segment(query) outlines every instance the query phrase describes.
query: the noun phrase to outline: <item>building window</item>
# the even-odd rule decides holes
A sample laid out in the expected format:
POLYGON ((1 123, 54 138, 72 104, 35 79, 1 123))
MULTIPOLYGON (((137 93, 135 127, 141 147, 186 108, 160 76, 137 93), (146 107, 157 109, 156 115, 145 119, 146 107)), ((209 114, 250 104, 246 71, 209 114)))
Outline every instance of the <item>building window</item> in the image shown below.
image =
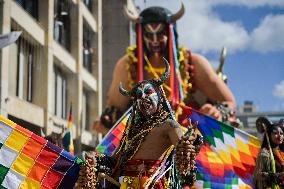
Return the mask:
POLYGON ((92 11, 93 7, 92 9, 93 4, 92 0, 83 0, 83 2, 90 12, 92 12, 92 11))
POLYGON ((89 111, 90 113, 89 102, 89 95, 87 91, 85 90, 83 91, 82 104, 82 126, 83 130, 89 130, 90 126, 89 111))
POLYGON ((253 112, 253 111, 252 107, 244 107, 244 113, 249 113, 253 112))
POLYGON ((37 20, 38 20, 38 0, 16 0, 16 2, 32 16, 37 20))
POLYGON ((91 29, 89 25, 84 21, 83 30, 83 67, 89 71, 91 74, 92 72, 92 64, 94 55, 94 51, 92 43, 93 45, 94 41, 94 33, 91 29))
POLYGON ((59 68, 55 66, 54 69, 54 103, 55 101, 54 107, 54 111, 55 115, 63 119, 66 119, 67 117, 67 78, 64 74, 59 68))
POLYGON ((33 98, 32 94, 33 86, 33 68, 35 57, 35 48, 25 40, 21 38, 18 42, 17 64, 17 75, 16 92, 16 96, 17 96, 22 99, 32 102, 32 98, 33 98))
POLYGON ((55 0, 54 3, 54 39, 69 51, 70 51, 71 47, 71 12, 72 2, 69 1, 71 0, 55 0))

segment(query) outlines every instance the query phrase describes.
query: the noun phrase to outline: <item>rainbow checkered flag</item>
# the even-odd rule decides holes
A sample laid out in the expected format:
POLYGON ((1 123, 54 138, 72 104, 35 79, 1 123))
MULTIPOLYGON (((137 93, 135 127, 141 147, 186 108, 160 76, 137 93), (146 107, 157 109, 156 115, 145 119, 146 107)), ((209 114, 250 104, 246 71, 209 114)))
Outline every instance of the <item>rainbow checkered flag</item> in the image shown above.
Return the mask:
POLYGON ((97 152, 105 154, 111 156, 119 146, 120 144, 120 142, 128 120, 131 113, 131 108, 129 108, 126 112, 116 123, 112 128, 105 136, 100 144, 96 147, 97 152))
MULTIPOLYGON (((202 189, 229 189, 233 188, 244 189, 252 189, 252 176, 255 165, 256 158, 261 145, 261 141, 255 137, 238 129, 225 124, 192 109, 186 106, 188 116, 193 121, 198 121, 198 129, 203 135, 205 142, 200 151, 196 159, 197 171, 197 181, 193 188, 202 189)), ((110 131, 105 137, 102 142, 97 148, 98 151, 105 154, 112 155, 120 143, 121 138, 125 128, 130 113, 128 110, 124 115, 110 131)))
POLYGON ((70 107, 68 122, 68 126, 66 131, 65 132, 62 140, 63 144, 65 150, 74 155, 74 147, 72 131, 72 104, 70 107))
POLYGON ((257 138, 236 128, 227 125, 192 109, 189 118, 194 122, 198 121, 198 129, 202 134, 206 143, 203 146, 197 158, 197 176, 196 189, 207 188, 222 189, 233 188, 238 188, 243 189, 252 188, 252 176, 254 169, 257 156, 262 142, 257 138))
POLYGON ((77 180, 82 160, 74 156, 43 138, 38 136, 30 131, 5 118, 0 115, 0 189, 61 189, 72 188, 77 180))

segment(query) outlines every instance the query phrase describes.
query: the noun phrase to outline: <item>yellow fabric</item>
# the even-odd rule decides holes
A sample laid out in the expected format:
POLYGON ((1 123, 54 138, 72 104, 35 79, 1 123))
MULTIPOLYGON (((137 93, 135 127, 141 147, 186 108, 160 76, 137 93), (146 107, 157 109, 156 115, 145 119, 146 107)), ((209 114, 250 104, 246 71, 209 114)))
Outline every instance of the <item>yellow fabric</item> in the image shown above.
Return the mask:
POLYGON ((23 176, 27 176, 29 172, 34 164, 35 163, 34 160, 33 160, 27 156, 23 154, 20 154, 14 162, 11 168, 17 172, 23 175, 23 176))
POLYGON ((0 121, 5 123, 10 126, 10 127, 15 128, 15 127, 17 124, 10 120, 5 118, 6 117, 4 117, 0 115, 0 121))
POLYGON ((14 130, 6 141, 5 144, 7 146, 13 149, 18 152, 20 152, 20 151, 23 147, 28 139, 29 138, 17 130, 14 130))
POLYGON ((246 154, 251 154, 249 147, 249 145, 247 145, 247 141, 243 142, 243 141, 237 138, 236 137, 236 141, 237 149, 241 150, 240 151, 240 152, 244 152, 246 154))
MULTIPOLYGON (((277 185, 276 184, 275 189, 280 189, 280 187, 281 186, 277 185)), ((267 187, 267 189, 273 189, 271 187, 267 187)))
POLYGON ((147 177, 133 177, 127 176, 123 176, 120 178, 121 182, 120 185, 121 183, 120 189, 143 189, 143 185, 146 181, 149 178, 147 177))
POLYGON ((32 179, 27 177, 24 181, 19 188, 20 189, 39 189, 41 187, 39 182, 35 181, 32 179))

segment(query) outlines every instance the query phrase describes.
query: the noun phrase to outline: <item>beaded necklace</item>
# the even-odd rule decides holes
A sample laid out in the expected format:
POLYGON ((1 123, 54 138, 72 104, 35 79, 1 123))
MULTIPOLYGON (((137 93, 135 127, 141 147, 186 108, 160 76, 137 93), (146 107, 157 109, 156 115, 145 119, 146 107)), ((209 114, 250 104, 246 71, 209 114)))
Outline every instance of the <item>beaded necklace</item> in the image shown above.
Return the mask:
MULTIPOLYGON (((193 80, 194 72, 194 67, 192 63, 190 51, 184 48, 180 48, 179 51, 179 59, 178 57, 179 69, 181 70, 182 84, 182 88, 185 99, 187 97, 189 93, 194 92, 193 80)), ((129 87, 131 88, 135 85, 136 81, 137 73, 137 60, 138 62, 136 55, 136 46, 131 46, 127 48, 127 53, 129 58, 127 66, 128 74, 129 87)), ((144 58, 147 64, 144 68, 147 72, 152 74, 155 78, 159 78, 158 72, 159 74, 161 73, 163 68, 154 68, 151 64, 147 56, 145 55, 144 54, 144 58)), ((167 90, 170 91, 171 89, 168 85, 164 84, 163 83, 163 87, 167 90)))
POLYGON ((135 114, 132 119, 130 124, 127 128, 124 134, 122 144, 118 152, 122 153, 122 162, 126 162, 128 160, 132 159, 136 153, 140 148, 141 145, 145 138, 152 129, 157 126, 160 125, 168 119, 170 114, 166 111, 163 108, 163 107, 162 103, 161 103, 156 113, 150 117, 149 118, 141 117, 136 113, 135 114))
MULTIPOLYGON (((158 76, 157 72, 160 74, 164 73, 165 69, 166 68, 154 68, 151 64, 147 56, 145 55, 144 55, 147 65, 145 68, 146 71, 148 71, 148 73, 152 73, 153 74, 155 78, 159 78, 159 74, 158 76)), ((167 85, 164 83, 163 86, 165 88, 169 91, 171 91, 171 88, 167 85)))

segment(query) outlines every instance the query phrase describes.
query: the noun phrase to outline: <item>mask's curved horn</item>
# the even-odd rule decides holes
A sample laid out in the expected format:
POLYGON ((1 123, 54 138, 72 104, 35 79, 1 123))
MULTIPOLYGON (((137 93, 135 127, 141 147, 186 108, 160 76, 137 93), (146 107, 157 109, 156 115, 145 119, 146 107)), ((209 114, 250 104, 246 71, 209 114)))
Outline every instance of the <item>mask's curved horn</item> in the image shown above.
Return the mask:
POLYGON ((185 11, 184 5, 182 1, 181 3, 181 7, 180 10, 176 13, 171 15, 170 18, 170 22, 174 23, 175 22, 180 18, 182 17, 185 11))
POLYGON ((124 96, 131 96, 131 92, 124 89, 121 82, 120 83, 119 88, 119 92, 124 96))
POLYGON ((163 61, 164 61, 166 65, 166 69, 163 75, 158 79, 156 81, 158 85, 161 85, 169 78, 170 74, 170 66, 167 60, 163 57, 163 61))
POLYGON ((134 13, 132 12, 134 11, 129 10, 124 4, 124 15, 132 21, 136 23, 140 22, 139 21, 139 15, 138 15, 134 13))

